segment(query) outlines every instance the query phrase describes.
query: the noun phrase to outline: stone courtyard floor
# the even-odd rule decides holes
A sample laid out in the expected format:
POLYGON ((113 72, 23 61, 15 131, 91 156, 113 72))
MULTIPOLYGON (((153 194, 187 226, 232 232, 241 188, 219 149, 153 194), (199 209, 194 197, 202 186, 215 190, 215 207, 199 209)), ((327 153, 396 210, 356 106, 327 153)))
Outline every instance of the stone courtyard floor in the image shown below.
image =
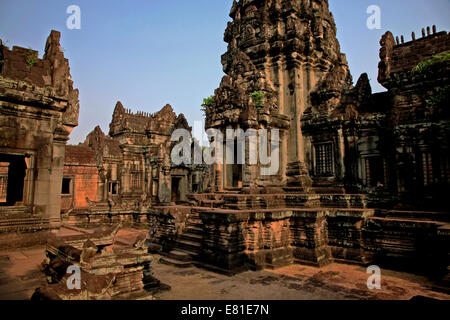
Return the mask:
MULTIPOLYGON (((368 299, 391 300, 408 300, 416 296, 424 296, 429 298, 450 300, 450 295, 437 290, 427 278, 407 273, 386 270, 382 270, 381 290, 368 290, 366 283, 369 276, 364 267, 340 264, 332 264, 321 269, 302 265, 293 265, 276 270, 250 271, 230 277, 195 267, 181 269, 159 263, 160 255, 154 255, 152 266, 156 278, 171 286, 172 290, 157 294, 155 298, 163 300, 353 300, 368 299)), ((30 299, 35 289, 45 283, 45 278, 41 272, 39 267, 45 256, 45 246, 5 251, 0 251, 0 300, 15 300, 30 299)), ((125 236, 129 232, 121 232, 125 236)))
POLYGON ((450 295, 434 290, 432 283, 424 277, 395 271, 382 271, 381 290, 370 291, 367 287, 367 280, 370 275, 366 274, 366 269, 362 267, 342 264, 332 264, 321 269, 302 265, 293 265, 275 270, 250 271, 230 277, 194 267, 183 269, 179 269, 157 262, 159 257, 154 255, 156 261, 153 265, 155 276, 164 283, 169 284, 173 290, 158 294, 156 298, 164 300, 367 300, 371 299, 384 300, 408 300, 416 296, 423 296, 435 299, 450 300, 450 295))
POLYGON ((10 251, 0 251, 0 300, 19 300, 30 299, 36 288, 46 284, 46 279, 39 267, 40 263, 45 259, 45 247, 43 246, 36 247, 23 249, 18 249, 10 251))

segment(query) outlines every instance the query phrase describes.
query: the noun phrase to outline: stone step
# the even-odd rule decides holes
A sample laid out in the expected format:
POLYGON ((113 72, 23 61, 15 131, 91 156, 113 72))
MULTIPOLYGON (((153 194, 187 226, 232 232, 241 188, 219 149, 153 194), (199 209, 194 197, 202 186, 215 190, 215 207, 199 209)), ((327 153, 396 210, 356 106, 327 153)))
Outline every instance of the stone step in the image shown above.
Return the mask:
POLYGON ((188 222, 187 220, 186 225, 202 225, 203 223, 201 219, 199 218, 197 219, 188 219, 188 222))
POLYGON ((202 235, 203 233, 203 228, 201 228, 197 226, 189 226, 185 229, 184 233, 193 234, 202 235))
POLYGON ((224 204, 225 203, 224 200, 200 200, 199 202, 201 206, 213 208, 217 208, 224 204))
POLYGON ((266 204, 255 203, 253 204, 242 204, 244 205, 238 204, 231 204, 224 206, 225 209, 238 210, 249 210, 256 209, 254 210, 261 209, 278 209, 285 208, 288 206, 284 203, 278 203, 272 202, 274 203, 266 204))
POLYGON ((190 215, 189 214, 188 220, 195 219, 200 219, 200 216, 198 212, 193 210, 190 215))
POLYGON ((183 249, 185 249, 193 252, 200 253, 201 251, 201 243, 196 242, 182 239, 181 239, 177 241, 176 242, 176 248, 183 249))
POLYGON ((298 186, 290 186, 286 187, 283 187, 283 190, 288 193, 303 193, 307 191, 305 188, 298 186))
POLYGON ((192 262, 192 257, 187 253, 183 251, 176 250, 172 250, 167 254, 167 258, 175 260, 182 262, 192 262))
POLYGON ((312 190, 313 193, 320 194, 345 194, 345 190, 340 188, 326 188, 328 187, 321 188, 317 187, 313 187, 312 190))
POLYGON ((203 224, 201 223, 188 223, 190 222, 186 223, 186 229, 191 228, 201 229, 202 231, 203 227, 203 224))
POLYGON ((202 234, 203 232, 203 224, 202 226, 196 225, 192 225, 194 226, 189 225, 188 227, 187 225, 183 232, 184 233, 198 234, 202 234))
POLYGON ((233 276, 242 272, 248 271, 248 266, 244 265, 236 268, 230 269, 221 268, 221 267, 215 265, 209 264, 203 261, 194 261, 193 263, 196 267, 208 270, 216 273, 221 274, 228 276, 233 276))
POLYGON ((160 259, 161 263, 174 266, 178 268, 188 268, 192 266, 192 264, 191 262, 181 261, 167 257, 163 257, 160 259))
POLYGON ((193 264, 197 258, 198 258, 199 254, 198 252, 194 252, 186 249, 177 248, 179 249, 176 249, 176 251, 182 252, 190 256, 193 261, 193 264))
POLYGON ((180 239, 191 241, 199 243, 202 241, 203 237, 201 234, 192 233, 188 232, 185 231, 180 237, 180 239))
POLYGON ((0 206, 0 211, 1 213, 16 214, 30 214, 33 212, 33 208, 30 206, 2 206, 1 208, 0 206))

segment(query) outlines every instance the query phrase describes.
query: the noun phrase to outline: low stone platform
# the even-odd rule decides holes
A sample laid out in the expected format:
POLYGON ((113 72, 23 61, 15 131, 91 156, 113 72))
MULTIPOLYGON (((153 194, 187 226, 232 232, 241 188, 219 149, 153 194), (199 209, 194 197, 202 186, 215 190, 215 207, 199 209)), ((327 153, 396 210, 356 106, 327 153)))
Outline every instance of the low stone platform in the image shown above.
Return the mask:
MULTIPOLYGON (((440 213, 381 211, 356 206, 342 207, 287 207, 283 208, 231 209, 204 207, 168 207, 154 208, 156 216, 164 217, 164 230, 168 224, 172 224, 173 233, 164 235, 161 229, 159 234, 160 238, 169 237, 175 249, 191 253, 195 258, 196 265, 227 274, 235 274, 250 269, 275 269, 294 263, 322 267, 334 262, 363 265, 378 264, 388 267, 424 273, 444 279, 449 265, 448 242, 450 238, 445 231, 447 226, 446 213, 440 213), (193 227, 189 225, 190 219, 197 217, 202 221, 193 227)), ((261 195, 252 195, 255 199, 261 195)), ((351 195, 343 199, 352 199, 351 195)), ((324 199, 329 196, 318 196, 324 199)), ((251 195, 242 195, 247 198, 251 195)))
MULTIPOLYGON (((375 264, 407 271, 421 272, 442 279, 447 279, 450 262, 449 244, 450 236, 447 231, 449 212, 433 212, 367 209, 366 196, 355 194, 240 194, 228 193, 191 195, 192 206, 153 206, 148 212, 114 217, 123 222, 132 217, 132 226, 156 226, 153 242, 160 244, 165 253, 176 250, 189 254, 196 265, 227 274, 234 274, 248 270, 275 269, 295 263, 320 267, 336 262, 362 265, 375 264)), ((108 213, 96 213, 96 218, 107 217, 108 213)))

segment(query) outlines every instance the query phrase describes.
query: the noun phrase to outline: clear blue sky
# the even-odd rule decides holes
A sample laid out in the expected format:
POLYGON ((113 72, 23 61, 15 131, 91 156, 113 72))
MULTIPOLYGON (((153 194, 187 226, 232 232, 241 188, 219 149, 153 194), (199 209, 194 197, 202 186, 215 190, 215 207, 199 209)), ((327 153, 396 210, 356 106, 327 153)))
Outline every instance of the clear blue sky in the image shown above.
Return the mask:
MULTIPOLYGON (((226 50, 223 35, 227 22, 232 0, 147 0, 143 1, 63 0, 0 0, 0 37, 9 46, 18 45, 39 50, 42 57, 46 39, 52 28, 62 32, 61 44, 70 63, 72 76, 76 87, 80 89, 80 125, 72 133, 70 143, 78 144, 98 124, 107 133, 115 104, 119 99, 127 109, 155 112, 169 102, 177 113, 184 113, 191 125, 202 118, 200 107, 203 98, 212 94, 219 84, 223 73, 219 58, 226 50), (67 17, 66 8, 73 3, 81 7, 81 30, 69 30, 66 26, 67 17)), ((368 72, 375 92, 384 89, 376 83, 380 37, 389 30, 395 35, 405 35, 405 40, 410 40, 412 30, 419 37, 421 28, 435 24, 439 31, 450 31, 450 0, 329 0, 330 8, 335 18, 342 51, 346 53, 355 83, 361 73, 368 72), (367 7, 374 4, 381 7, 381 30, 370 30, 366 27, 367 7)))

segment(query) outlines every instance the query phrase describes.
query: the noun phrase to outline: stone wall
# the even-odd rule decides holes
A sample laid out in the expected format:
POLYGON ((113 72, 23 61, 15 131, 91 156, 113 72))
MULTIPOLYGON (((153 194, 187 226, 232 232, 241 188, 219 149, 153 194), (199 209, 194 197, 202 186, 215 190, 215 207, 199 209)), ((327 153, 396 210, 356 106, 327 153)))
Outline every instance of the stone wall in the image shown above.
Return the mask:
POLYGON ((442 230, 447 223, 435 221, 421 221, 396 218, 388 219, 376 216, 374 211, 369 209, 340 209, 320 208, 318 209, 280 209, 251 211, 247 210, 236 211, 230 210, 200 210, 200 216, 204 224, 202 247, 200 258, 202 264, 218 271, 231 274, 249 269, 276 268, 293 263, 305 264, 322 267, 333 262, 339 262, 364 265, 375 264, 385 267, 423 272, 429 274, 445 272, 449 262, 447 248, 440 245, 447 240, 442 230))
POLYGON ((87 209, 89 206, 88 199, 91 201, 97 201, 98 177, 98 171, 95 160, 95 153, 89 148, 81 146, 66 146, 66 150, 64 166, 64 179, 70 179, 70 190, 69 194, 62 194, 61 210, 76 209, 87 209))
POLYGON ((1 232, 37 231, 60 226, 61 186, 64 168, 65 146, 71 131, 78 123, 79 104, 78 99, 78 90, 73 89, 68 60, 64 58, 60 43, 60 32, 52 31, 48 37, 43 58, 39 59, 37 51, 16 47, 11 50, 0 43, 0 50, 3 58, 0 62, 0 161, 10 163, 8 190, 10 196, 6 206, 0 207, 1 219, 5 227, 1 232), (6 217, 19 212, 23 214, 16 219, 6 217))
POLYGON ((226 273, 234 273, 248 269, 278 268, 295 262, 317 266, 324 266, 332 261, 331 253, 328 243, 326 217, 324 211, 311 210, 273 209, 275 210, 239 211, 218 210, 199 212, 204 224, 204 229, 201 260, 207 264, 211 265, 226 273))
POLYGON ((450 51, 450 35, 446 31, 436 32, 436 27, 434 25, 432 34, 428 26, 427 34, 422 29, 422 38, 417 38, 412 34, 413 39, 408 42, 399 42, 398 39, 394 40, 394 36, 389 32, 385 34, 380 42, 381 46, 380 55, 381 60, 379 66, 379 74, 378 81, 385 86, 390 87, 389 80, 396 74, 404 72, 409 72, 421 62, 432 57, 437 54, 450 51))

